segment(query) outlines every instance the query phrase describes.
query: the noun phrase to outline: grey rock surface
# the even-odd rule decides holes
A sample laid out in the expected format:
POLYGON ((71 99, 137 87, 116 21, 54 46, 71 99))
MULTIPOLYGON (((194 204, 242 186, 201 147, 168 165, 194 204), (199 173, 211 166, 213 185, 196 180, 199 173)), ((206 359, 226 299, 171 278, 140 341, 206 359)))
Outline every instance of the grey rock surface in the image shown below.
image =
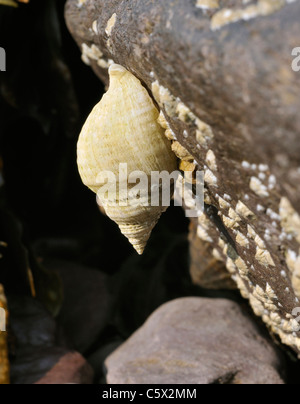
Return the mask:
POLYGON ((118 383, 123 384, 194 384, 284 384, 280 374, 282 367, 281 359, 270 341, 264 336, 249 316, 245 314, 237 304, 228 300, 218 299, 194 298, 190 297, 172 301, 160 307, 135 334, 107 358, 106 363, 108 384, 118 383))

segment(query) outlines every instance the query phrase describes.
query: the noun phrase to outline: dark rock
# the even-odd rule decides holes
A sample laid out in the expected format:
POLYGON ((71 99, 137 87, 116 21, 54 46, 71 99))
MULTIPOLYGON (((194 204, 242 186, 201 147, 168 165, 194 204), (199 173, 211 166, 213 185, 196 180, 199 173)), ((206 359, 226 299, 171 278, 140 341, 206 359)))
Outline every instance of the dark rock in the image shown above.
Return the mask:
POLYGON ((28 346, 24 347, 19 346, 16 356, 11 362, 11 384, 33 384, 41 378, 55 366, 57 362, 59 362, 60 358, 67 354, 68 350, 66 348, 51 346, 43 348, 43 347, 28 346))
POLYGON ((68 353, 59 359, 55 366, 42 378, 34 384, 92 384, 93 380, 93 373, 92 369, 86 361, 80 354, 75 352, 76 353, 68 353))
POLYGON ((58 334, 56 324, 54 320, 39 302, 32 298, 16 296, 11 296, 8 298, 10 314, 10 333, 12 357, 11 360, 11 384, 31 384, 35 383, 44 384, 74 383, 83 384, 92 383, 93 379, 93 372, 91 368, 81 355, 76 352, 72 352, 56 338, 58 334))
POLYGON ((158 309, 134 335, 111 355, 106 360, 108 383, 133 384, 145 383, 150 384, 281 384, 284 383, 279 373, 282 368, 281 359, 270 341, 265 338, 254 323, 241 309, 236 303, 222 299, 186 298, 170 302, 158 309))
POLYGON ((56 339, 56 325, 54 320, 38 301, 32 298, 16 296, 8 296, 8 305, 10 313, 10 329, 13 355, 11 359, 11 380, 12 384, 31 384, 35 382, 53 367, 57 363, 61 356, 65 355, 68 351, 66 347, 58 346, 56 339))
POLYGON ((64 301, 59 315, 57 319, 63 330, 68 340, 68 345, 82 353, 86 352, 93 344, 97 339, 106 326, 110 317, 111 302, 107 286, 107 276, 98 270, 65 261, 45 261, 45 266, 50 269, 57 271, 60 275, 64 286, 64 301))

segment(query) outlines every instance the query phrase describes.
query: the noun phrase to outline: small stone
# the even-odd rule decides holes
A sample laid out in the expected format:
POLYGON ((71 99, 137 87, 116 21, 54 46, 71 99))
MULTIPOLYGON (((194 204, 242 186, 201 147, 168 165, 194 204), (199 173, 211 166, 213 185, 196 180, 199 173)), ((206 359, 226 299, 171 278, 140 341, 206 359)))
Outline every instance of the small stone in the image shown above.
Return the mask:
POLYGON ((93 384, 93 370, 87 362, 79 353, 75 352, 71 352, 64 355, 46 375, 34 384, 93 384))
POLYGON ((191 298, 185 298, 172 301, 160 307, 135 334, 106 359, 108 384, 252 384, 284 384, 279 373, 282 365, 278 354, 270 341, 265 338, 254 323, 241 309, 239 305, 232 301, 221 299, 191 298))

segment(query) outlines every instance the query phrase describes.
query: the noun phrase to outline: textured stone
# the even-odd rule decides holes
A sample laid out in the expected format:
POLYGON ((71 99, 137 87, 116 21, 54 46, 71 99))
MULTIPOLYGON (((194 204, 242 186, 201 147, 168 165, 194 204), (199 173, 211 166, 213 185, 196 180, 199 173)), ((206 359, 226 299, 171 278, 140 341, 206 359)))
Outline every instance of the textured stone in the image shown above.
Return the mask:
POLYGON ((300 0, 292 2, 267 0, 243 2, 239 0, 210 2, 214 6, 207 9, 201 1, 189 0, 178 2, 171 0, 156 2, 145 0, 115 0, 108 3, 104 0, 87 0, 83 3, 76 0, 67 0, 66 18, 69 29, 81 49, 84 62, 91 65, 96 74, 107 83, 107 67, 113 61, 126 67, 144 83, 164 114, 177 140, 194 159, 200 169, 205 171, 206 203, 205 215, 195 220, 198 237, 205 243, 211 243, 211 250, 221 256, 243 296, 248 298, 256 315, 261 316, 272 332, 278 333, 282 341, 300 352, 300 333, 293 314, 299 303, 300 292, 299 288, 300 206, 299 134, 300 122, 298 89, 300 85, 300 74, 292 70, 292 49, 299 45, 300 29, 298 18, 300 11, 300 0))
POLYGON ((107 383, 134 384, 146 383, 151 384, 179 383, 188 384, 283 384, 282 378, 279 373, 282 365, 281 360, 271 342, 264 337, 254 323, 240 308, 236 303, 223 299, 185 298, 172 301, 160 307, 132 337, 106 359, 107 383))

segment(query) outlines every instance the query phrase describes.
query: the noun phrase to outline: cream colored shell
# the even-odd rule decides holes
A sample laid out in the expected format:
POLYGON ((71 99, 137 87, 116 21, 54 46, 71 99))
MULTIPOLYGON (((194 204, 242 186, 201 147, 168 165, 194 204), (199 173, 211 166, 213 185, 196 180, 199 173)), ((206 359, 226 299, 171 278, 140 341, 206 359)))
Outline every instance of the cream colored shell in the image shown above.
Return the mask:
MULTIPOLYGON (((114 64, 109 68, 110 82, 109 90, 95 107, 84 125, 78 141, 78 167, 83 183, 96 193, 99 189, 99 174, 104 171, 111 171, 119 178, 119 163, 127 163, 128 174, 134 171, 141 171, 147 174, 149 180, 152 171, 166 171, 171 172, 177 169, 177 161, 175 156, 172 152, 170 143, 164 135, 164 130, 157 122, 159 113, 147 91, 141 84, 139 80, 122 66, 114 64)), ((111 202, 103 199, 97 200, 103 207, 107 215, 118 224, 121 231, 129 240, 138 253, 142 254, 152 231, 161 214, 168 207, 160 206, 155 207, 149 206, 119 206, 111 206, 111 202)), ((117 202, 122 200, 122 195, 117 194, 117 202)))

